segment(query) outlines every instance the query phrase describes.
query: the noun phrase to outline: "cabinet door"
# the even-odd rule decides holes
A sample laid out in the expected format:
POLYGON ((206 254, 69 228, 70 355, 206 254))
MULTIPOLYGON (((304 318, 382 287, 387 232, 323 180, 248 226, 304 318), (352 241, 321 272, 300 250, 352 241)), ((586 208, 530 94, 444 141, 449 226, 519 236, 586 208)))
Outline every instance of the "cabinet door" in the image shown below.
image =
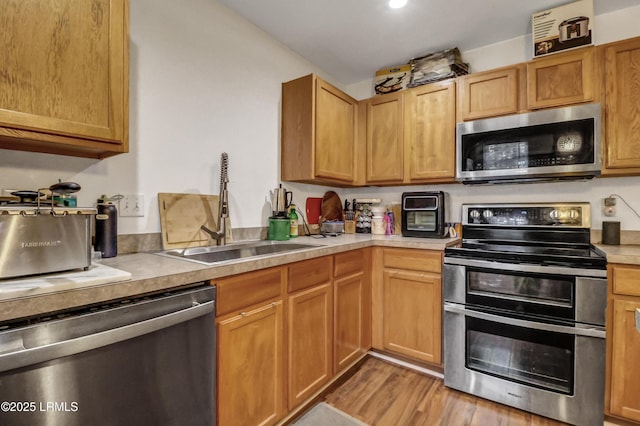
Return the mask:
POLYGON ((0 41, 3 46, 3 58, 0 65, 0 99, 0 147, 35 151, 67 153, 76 149, 79 155, 100 157, 105 151, 126 152, 128 120, 128 2, 124 0, 89 0, 83 1, 67 0, 28 2, 20 0, 0 1, 1 30, 0 41), (105 144, 114 146, 105 149, 105 144))
POLYGON ((336 374, 358 359, 368 348, 368 342, 364 335, 365 319, 365 288, 365 273, 361 273, 334 280, 334 370, 336 374))
POLYGON ((458 109, 459 119, 463 121, 517 113, 519 109, 519 67, 510 67, 491 71, 472 74, 458 78, 458 109))
POLYGON ((527 63, 528 101, 528 109, 534 109, 562 106, 585 102, 593 101, 595 94, 595 69, 594 50, 591 46, 570 52, 553 55, 547 58, 540 58, 527 63))
POLYGON ((605 48, 605 80, 606 90, 605 103, 606 107, 605 126, 606 133, 605 146, 605 168, 604 173, 615 174, 640 174, 640 95, 640 38, 636 38, 629 41, 615 43, 605 48))
POLYGON ((640 366, 638 362, 640 351, 640 333, 635 326, 635 310, 640 308, 640 300, 634 301, 613 299, 612 353, 610 410, 612 414, 636 421, 640 421, 640 366))
POLYGON ((386 269, 383 274, 383 347, 388 350, 414 358, 437 364, 441 364, 441 327, 442 315, 440 275, 428 273, 390 269, 386 269))
POLYGON ((401 183, 404 175, 403 160, 403 129, 404 125, 403 118, 403 93, 396 93, 372 98, 366 102, 367 121, 366 126, 366 177, 367 183, 401 183))
POLYGON ((283 309, 282 300, 219 322, 218 335, 218 424, 222 426, 248 426, 273 424, 284 415, 284 385, 283 320, 283 309))
POLYGON ((354 167, 354 155, 356 136, 356 116, 357 102, 331 85, 318 78, 316 82, 315 143, 315 173, 316 177, 332 179, 349 183, 355 179, 354 167))
POLYGON ((446 182, 453 181, 455 176, 455 82, 445 82, 431 84, 412 89, 405 93, 405 138, 409 138, 405 145, 405 182, 409 183, 430 182, 446 182))
POLYGON ((309 397, 332 377, 332 314, 332 307, 333 303, 331 283, 330 281, 325 284, 290 295, 288 303, 289 309, 288 315, 289 345, 289 390, 288 395, 290 411, 309 397))

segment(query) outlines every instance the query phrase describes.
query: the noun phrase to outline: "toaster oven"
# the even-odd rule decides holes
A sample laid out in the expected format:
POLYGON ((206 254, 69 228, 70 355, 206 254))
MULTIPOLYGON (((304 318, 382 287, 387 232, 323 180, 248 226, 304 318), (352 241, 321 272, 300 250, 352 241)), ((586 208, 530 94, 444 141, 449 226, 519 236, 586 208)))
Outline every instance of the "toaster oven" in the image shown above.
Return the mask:
POLYGON ((431 192, 406 192, 402 194, 402 208, 401 212, 402 216, 402 235, 409 237, 442 238, 446 236, 447 232, 447 228, 445 224, 446 193, 439 191, 431 192))

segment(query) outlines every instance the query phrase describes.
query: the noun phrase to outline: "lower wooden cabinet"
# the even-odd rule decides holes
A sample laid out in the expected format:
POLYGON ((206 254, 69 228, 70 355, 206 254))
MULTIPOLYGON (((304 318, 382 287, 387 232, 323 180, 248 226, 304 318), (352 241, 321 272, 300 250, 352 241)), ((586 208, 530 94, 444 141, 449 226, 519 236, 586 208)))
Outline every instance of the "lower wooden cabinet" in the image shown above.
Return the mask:
POLYGON ((442 306, 441 273, 442 253, 438 251, 391 248, 374 248, 373 263, 375 265, 373 283, 373 347, 379 349, 399 354, 440 366, 442 362, 442 306))
POLYGON ((439 275, 414 271, 390 269, 384 271, 383 280, 383 343, 385 349, 418 359, 436 364, 441 364, 441 280, 439 275))
POLYGON ((218 322, 218 424, 222 426, 248 426, 273 424, 285 414, 284 388, 283 303, 279 300, 218 322))
POLYGON ((610 280, 610 298, 609 302, 607 331, 608 343, 608 369, 609 373, 608 382, 608 401, 609 410, 608 414, 640 423, 640 364, 638 360, 640 356, 640 334, 635 325, 635 311, 640 308, 640 267, 616 265, 609 265, 610 280))
POLYGON ((332 287, 330 281, 319 286, 290 295, 288 301, 288 343, 289 353, 288 376, 288 407, 290 411, 304 401, 329 380, 332 376, 332 354, 333 330, 332 287))
POLYGON ((334 285, 335 332, 334 353, 334 371, 338 373, 360 357, 368 348, 364 343, 363 327, 364 317, 364 274, 361 273, 357 275, 335 280, 334 285))

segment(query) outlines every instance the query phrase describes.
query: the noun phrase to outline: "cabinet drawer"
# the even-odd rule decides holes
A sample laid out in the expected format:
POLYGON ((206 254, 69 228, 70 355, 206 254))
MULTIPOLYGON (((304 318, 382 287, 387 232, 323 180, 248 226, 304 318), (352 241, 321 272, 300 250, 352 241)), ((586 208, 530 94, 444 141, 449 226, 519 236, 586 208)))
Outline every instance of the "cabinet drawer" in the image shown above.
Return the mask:
POLYGON ((215 283, 217 287, 217 314, 218 316, 242 309, 261 302, 277 298, 282 297, 283 293, 283 288, 286 278, 286 268, 278 267, 239 275, 228 278, 221 279, 215 283))
POLYGON ((616 266, 612 268, 613 276, 613 292, 617 294, 635 296, 640 296, 640 268, 616 266))
POLYGON ((356 250, 342 253, 335 255, 334 277, 339 277, 363 271, 365 259, 364 258, 364 250, 356 250))
POLYGON ((442 253, 439 251, 435 251, 415 249, 405 249, 385 248, 383 255, 383 263, 384 267, 412 270, 441 273, 442 263, 442 253))
POLYGON ((326 283, 330 281, 331 267, 331 256, 327 256, 296 263, 290 266, 289 265, 288 280, 288 292, 294 292, 303 289, 326 283))

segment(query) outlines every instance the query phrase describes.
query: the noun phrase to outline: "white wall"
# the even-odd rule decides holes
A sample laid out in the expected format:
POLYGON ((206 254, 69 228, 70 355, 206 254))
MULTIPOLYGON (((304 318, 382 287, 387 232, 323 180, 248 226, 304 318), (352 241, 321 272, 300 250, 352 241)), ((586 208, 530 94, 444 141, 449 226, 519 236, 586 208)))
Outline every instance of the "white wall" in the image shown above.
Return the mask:
POLYGON ((280 99, 281 83, 312 72, 328 77, 325 73, 225 7, 212 0, 132 0, 131 5, 130 37, 130 152, 103 161, 6 150, 0 150, 0 188, 31 189, 48 186, 59 179, 78 182, 83 188, 78 194, 78 205, 91 206, 101 194, 142 193, 145 197, 145 216, 141 218, 119 217, 119 234, 160 232, 157 192, 181 192, 218 194, 220 155, 225 150, 230 158, 230 205, 232 224, 235 228, 266 225, 265 202, 269 189, 277 186, 279 179, 280 99))
MULTIPOLYGON (((402 191, 441 190, 446 191, 450 196, 449 221, 460 221, 460 207, 461 203, 494 202, 570 201, 588 202, 592 203, 592 227, 600 230, 602 220, 619 220, 623 230, 640 230, 640 219, 622 201, 618 200, 616 217, 604 217, 602 213, 603 199, 611 194, 617 194, 623 197, 635 210, 640 211, 640 177, 627 177, 623 178, 598 178, 590 181, 562 182, 539 184, 484 186, 444 185, 435 185, 337 190, 341 196, 351 198, 377 196, 386 204, 400 200, 402 191)), ((463 58, 471 64, 473 71, 481 71, 520 62, 531 60, 531 34, 462 53, 463 58)), ((595 16, 594 39, 595 44, 602 44, 631 37, 640 36, 640 5, 602 15, 595 16)), ((373 95, 373 79, 346 87, 350 94, 358 98, 366 98, 373 95)))
MULTIPOLYGON (((48 186, 59 179, 78 182, 84 187, 78 195, 80 205, 90 206, 100 194, 141 193, 145 195, 145 216, 141 218, 119 218, 119 234, 160 232, 157 192, 182 192, 218 194, 219 156, 225 150, 230 156, 230 203, 233 227, 265 226, 268 208, 266 202, 269 189, 277 186, 279 177, 280 83, 313 72, 341 86, 326 73, 269 37, 259 29, 212 0, 132 0, 131 5, 130 153, 99 161, 95 160, 4 150, 0 150, 0 188, 31 189, 48 186)), ((612 193, 621 194, 636 207, 640 206, 634 197, 640 187, 640 178, 631 177, 569 183, 472 187, 453 185, 336 190, 342 196, 379 196, 386 202, 399 201, 402 190, 442 189, 451 194, 452 208, 451 219, 456 221, 461 202, 521 200, 568 201, 589 201, 600 207, 601 198, 612 193)), ((528 60, 526 36, 463 54, 477 70, 528 60)), ((596 17, 596 44, 639 35, 640 6, 596 17)), ((307 196, 322 196, 328 187, 285 183, 286 188, 294 190, 294 201, 302 207, 307 196)), ((623 229, 640 229, 640 220, 631 215, 623 204, 619 203, 618 209, 623 229)), ((370 97, 372 84, 368 81, 345 88, 355 98, 370 97)), ((599 209, 594 209, 594 227, 599 228, 599 209)))

